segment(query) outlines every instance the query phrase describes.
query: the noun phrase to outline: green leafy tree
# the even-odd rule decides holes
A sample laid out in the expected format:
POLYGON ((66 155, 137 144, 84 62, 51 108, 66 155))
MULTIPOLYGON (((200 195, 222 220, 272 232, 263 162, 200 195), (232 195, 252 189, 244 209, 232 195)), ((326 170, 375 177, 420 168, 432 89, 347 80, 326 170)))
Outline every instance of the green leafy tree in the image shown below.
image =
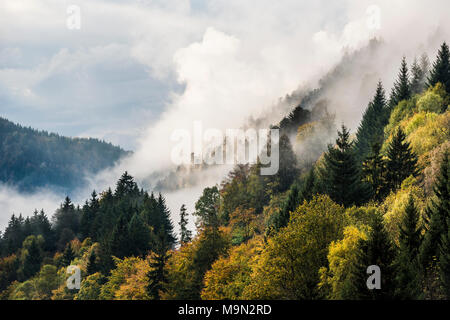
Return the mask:
POLYGON ((194 215, 196 215, 199 219, 197 223, 202 227, 210 227, 217 228, 219 224, 218 214, 220 195, 218 188, 215 186, 213 187, 208 187, 203 190, 203 194, 195 204, 195 210, 194 215))

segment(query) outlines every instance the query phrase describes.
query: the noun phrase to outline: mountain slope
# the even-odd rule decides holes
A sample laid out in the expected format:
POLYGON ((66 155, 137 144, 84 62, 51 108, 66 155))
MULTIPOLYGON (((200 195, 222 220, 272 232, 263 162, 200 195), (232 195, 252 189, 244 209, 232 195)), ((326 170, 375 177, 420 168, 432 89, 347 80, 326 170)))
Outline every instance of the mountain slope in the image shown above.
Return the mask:
POLYGON ((16 187, 22 191, 32 191, 38 188, 47 187, 65 191, 80 186, 86 173, 93 173, 112 165, 128 153, 121 148, 97 139, 69 138, 46 132, 20 126, 0 117, 0 182, 16 187))

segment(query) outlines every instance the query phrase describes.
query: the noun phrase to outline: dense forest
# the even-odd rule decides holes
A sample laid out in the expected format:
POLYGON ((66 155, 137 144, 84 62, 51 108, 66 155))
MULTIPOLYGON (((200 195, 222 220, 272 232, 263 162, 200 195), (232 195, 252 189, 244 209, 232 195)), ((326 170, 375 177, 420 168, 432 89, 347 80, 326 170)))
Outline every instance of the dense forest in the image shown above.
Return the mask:
POLYGON ((21 191, 33 191, 39 188, 50 188, 67 192, 83 185, 85 174, 93 174, 107 167, 111 166, 119 159, 127 154, 124 150, 109 143, 95 139, 69 138, 46 132, 20 126, 0 117, 0 182, 17 188, 21 191))
POLYGON ((12 216, 0 242, 0 298, 5 299, 325 299, 450 299, 450 182, 449 178, 450 94, 450 51, 444 42, 431 66, 425 56, 409 65, 404 57, 401 61, 398 76, 388 97, 381 81, 376 87, 357 130, 352 134, 344 124, 336 126, 334 118, 318 100, 310 111, 300 104, 279 125, 283 134, 280 139, 280 170, 273 176, 259 175, 260 163, 236 166, 221 184, 205 188, 190 217, 184 205, 180 208, 179 235, 175 235, 174 226, 163 196, 141 190, 126 171, 114 187, 99 194, 94 192, 82 207, 75 206, 67 197, 50 220, 45 212, 36 212, 30 217, 12 216), (376 264, 381 270, 381 289, 368 290, 366 268, 376 264), (72 290, 66 286, 68 265, 77 265, 81 270, 81 288, 72 290), (334 143, 323 146, 323 137, 334 132, 338 135, 334 143), (188 229, 188 219, 196 219, 196 233, 188 229))

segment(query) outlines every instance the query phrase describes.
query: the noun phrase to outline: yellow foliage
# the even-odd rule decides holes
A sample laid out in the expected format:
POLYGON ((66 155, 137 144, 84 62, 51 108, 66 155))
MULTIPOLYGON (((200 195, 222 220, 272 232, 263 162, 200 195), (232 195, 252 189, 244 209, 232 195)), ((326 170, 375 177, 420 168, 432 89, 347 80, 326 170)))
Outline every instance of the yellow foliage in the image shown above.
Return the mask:
POLYGON ((231 300, 241 299, 242 292, 249 283, 251 279, 252 266, 263 248, 263 242, 261 237, 255 237, 249 241, 231 249, 229 255, 220 258, 213 263, 212 267, 205 275, 204 281, 205 285, 200 298, 207 300, 220 300, 224 299, 231 300))
POLYGON ((344 231, 344 238, 338 241, 334 241, 330 244, 327 258, 329 267, 322 267, 319 271, 321 280, 319 284, 319 287, 329 292, 328 297, 331 299, 346 299, 350 297, 346 295, 346 283, 349 279, 351 267, 357 260, 358 246, 359 240, 367 240, 367 234, 354 226, 347 226, 344 231))
POLYGON ((423 224, 422 214, 425 208, 426 204, 425 196, 422 188, 417 185, 414 178, 410 177, 403 182, 401 189, 394 193, 391 193, 385 200, 380 207, 380 209, 384 214, 384 220, 385 226, 393 241, 398 245, 399 227, 403 219, 407 202, 410 195, 412 196, 416 207, 420 214, 419 224, 423 224))

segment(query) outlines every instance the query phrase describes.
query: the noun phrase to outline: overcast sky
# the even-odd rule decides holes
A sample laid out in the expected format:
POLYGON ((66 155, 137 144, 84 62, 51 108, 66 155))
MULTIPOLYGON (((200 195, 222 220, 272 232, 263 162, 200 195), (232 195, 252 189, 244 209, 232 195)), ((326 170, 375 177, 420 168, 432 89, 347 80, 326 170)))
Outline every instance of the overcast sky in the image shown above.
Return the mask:
MULTIPOLYGON (((338 60, 343 46, 356 46, 376 31, 366 27, 367 10, 373 2, 359 1, 274 1, 270 0, 252 1, 230 0, 133 0, 1 0, 0 5, 0 116, 22 124, 71 136, 91 136, 105 139, 128 149, 135 149, 137 139, 144 129, 156 121, 175 96, 183 93, 186 81, 193 78, 192 72, 196 72, 207 81, 212 80, 205 72, 214 74, 217 61, 228 53, 234 56, 229 77, 239 77, 239 68, 243 69, 245 81, 257 81, 262 76, 276 80, 276 85, 260 95, 266 98, 283 96, 303 81, 319 73, 338 60), (80 7, 81 29, 68 29, 67 20, 74 16, 66 11, 72 4, 80 7), (206 47, 183 54, 183 50, 203 40, 209 29, 206 47)), ((381 10, 388 9, 380 2, 381 10)))

